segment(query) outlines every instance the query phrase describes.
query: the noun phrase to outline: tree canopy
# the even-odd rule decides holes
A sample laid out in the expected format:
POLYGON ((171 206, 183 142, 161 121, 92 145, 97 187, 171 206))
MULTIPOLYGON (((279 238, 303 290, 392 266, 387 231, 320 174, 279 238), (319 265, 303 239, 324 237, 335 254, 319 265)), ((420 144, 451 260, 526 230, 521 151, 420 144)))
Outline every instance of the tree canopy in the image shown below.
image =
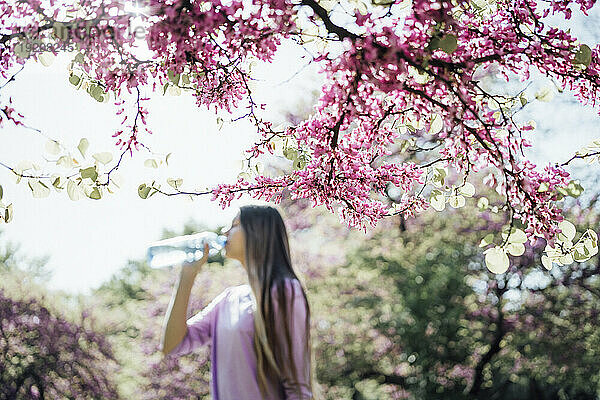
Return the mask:
MULTIPOLYGON (((19 75, 12 70, 32 59, 47 65, 59 51, 73 51, 69 82, 102 103, 111 101, 118 115, 124 115, 120 127, 111 133, 120 152, 117 163, 111 152, 88 154, 89 140, 81 138, 76 155, 54 138, 47 143, 47 151, 59 157, 54 164, 73 169, 73 173, 39 174, 40 165, 26 160, 10 168, 17 184, 25 178, 35 198, 48 196, 51 188, 67 192, 72 201, 86 197, 97 200, 119 188, 118 169, 127 152, 131 158, 151 132, 144 103, 155 92, 193 95, 198 106, 235 114, 244 107, 247 111, 230 120, 250 119, 261 139, 248 149, 244 167, 235 183, 224 182, 212 188, 186 189, 181 179, 168 178, 168 191, 155 181, 138 185, 139 196, 146 199, 157 193, 169 195, 209 196, 224 208, 244 194, 280 203, 283 190, 337 212, 349 226, 364 228, 392 215, 413 216, 429 208, 462 207, 475 193, 469 178, 482 171, 484 181, 503 198, 495 210, 510 215, 503 240, 485 251, 488 268, 499 273, 508 269, 508 254, 519 255, 526 240, 532 245, 539 236, 548 243, 543 264, 547 267, 585 261, 597 252, 597 233, 587 229, 575 243, 576 227, 562 216, 561 200, 566 196, 578 196, 584 188, 566 170, 571 162, 580 158, 592 163, 600 158, 598 141, 561 160, 540 167, 524 156, 536 123, 519 119, 519 113, 533 101, 549 101, 553 88, 543 89, 532 98, 524 91, 531 72, 537 71, 581 102, 598 109, 600 47, 582 43, 560 24, 570 19, 574 11, 587 15, 596 1, 480 0, 419 0, 364 3, 360 0, 346 2, 306 0, 232 1, 149 0, 133 3, 110 0, 57 1, 25 0, 17 2, 0 1, 0 72, 9 84, 19 75), (262 105, 252 99, 252 62, 270 62, 283 41, 304 47, 313 44, 311 62, 318 63, 325 82, 311 114, 296 123, 274 127, 262 105), (272 176, 259 169, 260 156, 278 151, 292 161, 292 170, 272 176), (153 56, 139 60, 133 46, 139 32, 153 56), (493 74, 522 84, 515 90, 487 82, 485 78, 493 74), (401 192, 392 202, 386 194, 392 187, 401 192), (133 17, 141 21, 132 33, 133 17)), ((24 124, 25 117, 4 97, 0 123, 24 124)), ((12 204, 5 205, 2 220, 9 222, 13 214, 12 204)), ((163 160, 147 159, 150 168, 168 162, 169 154, 163 160)), ((490 208, 488 199, 478 198, 478 207, 490 208)))

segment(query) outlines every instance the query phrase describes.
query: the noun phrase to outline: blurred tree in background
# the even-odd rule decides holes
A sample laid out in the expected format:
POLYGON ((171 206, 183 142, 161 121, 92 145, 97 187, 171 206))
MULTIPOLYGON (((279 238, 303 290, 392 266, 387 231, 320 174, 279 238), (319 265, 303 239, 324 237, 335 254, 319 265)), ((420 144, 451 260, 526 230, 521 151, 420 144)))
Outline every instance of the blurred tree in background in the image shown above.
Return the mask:
MULTIPOLYGON (((476 216, 463 209, 451 209, 441 218, 434 214, 427 214, 417 220, 380 226, 360 247, 350 251, 347 262, 319 284, 311 296, 319 306, 319 317, 315 322, 319 346, 319 380, 329 387, 329 398, 376 399, 399 398, 421 399, 438 398, 450 399, 475 398, 514 399, 584 399, 597 398, 600 388, 599 328, 598 311, 600 304, 599 261, 597 256, 574 267, 555 267, 550 273, 543 268, 539 259, 544 246, 542 239, 517 260, 505 274, 495 275, 488 271, 479 250, 479 234, 502 224, 490 212, 476 216)), ((599 217, 594 208, 596 198, 588 209, 572 208, 570 213, 578 220, 585 219, 589 226, 597 226, 599 217)))
MULTIPOLYGON (((56 399, 60 398, 83 399, 117 399, 119 394, 111 376, 117 366, 109 343, 103 335, 72 322, 52 312, 36 299, 16 300, 7 296, 4 290, 0 289, 0 352, 3 356, 0 360, 0 399, 56 399)), ((82 314, 81 319, 85 319, 86 315, 82 314)))
MULTIPOLYGON (((546 270, 539 260, 545 244, 542 239, 511 260, 511 267, 505 274, 493 275, 485 266, 480 244, 501 240, 495 237, 481 243, 482 232, 498 231, 507 222, 489 208, 477 214, 460 207, 425 214, 416 219, 389 219, 366 234, 348 229, 326 210, 312 207, 308 200, 291 201, 287 195, 282 207, 290 235, 293 262, 307 288, 312 312, 312 323, 318 378, 328 399, 488 399, 597 399, 600 387, 599 328, 600 291, 598 255, 585 262, 546 270)), ((2 254, 2 330, 11 334, 0 342, 5 355, 1 362, 1 386, 9 398, 32 398, 43 389, 47 399, 70 395, 56 391, 65 389, 64 380, 80 382, 67 387, 75 393, 98 393, 92 398, 167 399, 209 399, 210 364, 208 346, 180 358, 162 358, 158 348, 164 315, 178 274, 176 268, 150 269, 144 260, 133 260, 88 297, 44 290, 43 260, 19 259, 18 248, 9 244, 2 254), (23 379, 22 397, 13 395, 21 371, 32 371, 36 373, 23 379), (55 350, 44 353, 44 341, 51 341, 55 350), (92 374, 81 373, 77 366, 82 365, 92 374), (120 368, 109 367, 113 358, 120 368), (98 353, 99 360, 89 358, 98 353)), ((187 316, 195 314, 227 286, 246 283, 245 271, 234 261, 207 264, 196 279, 187 316)), ((584 226, 598 226, 597 195, 582 202, 575 198, 569 206, 568 218, 584 226)), ((179 232, 163 231, 163 238, 209 229, 192 221, 179 232)))

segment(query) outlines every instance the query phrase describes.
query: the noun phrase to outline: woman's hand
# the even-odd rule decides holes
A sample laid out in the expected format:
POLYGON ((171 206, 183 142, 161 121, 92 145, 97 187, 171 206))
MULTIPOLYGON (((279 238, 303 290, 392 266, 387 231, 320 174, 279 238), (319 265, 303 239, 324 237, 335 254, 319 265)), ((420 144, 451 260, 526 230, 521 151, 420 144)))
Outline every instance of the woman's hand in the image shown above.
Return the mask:
POLYGON ((189 262, 185 261, 181 264, 181 269, 180 273, 181 279, 189 280, 193 280, 207 261, 209 253, 209 248, 208 243, 204 243, 204 249, 202 258, 193 262, 189 262))

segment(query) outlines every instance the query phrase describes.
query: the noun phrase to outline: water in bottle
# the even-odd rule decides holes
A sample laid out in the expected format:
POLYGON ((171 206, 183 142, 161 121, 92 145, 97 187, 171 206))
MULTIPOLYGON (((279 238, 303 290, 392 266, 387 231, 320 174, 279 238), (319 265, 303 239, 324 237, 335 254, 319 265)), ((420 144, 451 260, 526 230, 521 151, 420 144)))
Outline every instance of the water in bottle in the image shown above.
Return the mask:
POLYGON ((159 268, 176 265, 185 262, 193 262, 203 257, 204 242, 207 242, 209 246, 209 254, 208 261, 213 261, 225 246, 226 240, 226 236, 217 234, 212 232, 202 232, 194 234, 180 236, 153 242, 147 247, 147 261, 149 266, 153 268, 159 268))

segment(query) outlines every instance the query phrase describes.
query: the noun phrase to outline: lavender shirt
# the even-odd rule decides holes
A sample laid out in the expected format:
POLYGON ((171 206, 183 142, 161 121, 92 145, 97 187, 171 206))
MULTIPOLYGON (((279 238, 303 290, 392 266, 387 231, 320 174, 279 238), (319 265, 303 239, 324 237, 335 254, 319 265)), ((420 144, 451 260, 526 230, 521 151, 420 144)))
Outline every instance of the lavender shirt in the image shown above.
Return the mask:
MULTIPOLYGON (((216 297, 201 311, 186 321, 188 331, 180 343, 168 355, 184 355, 207 343, 211 348, 211 391, 213 400, 256 400, 261 399, 257 375, 257 364, 253 341, 254 328, 253 315, 255 308, 250 286, 246 284, 227 288, 216 297)), ((303 345, 305 338, 305 326, 306 310, 303 299, 300 282, 295 278, 286 280, 286 298, 292 300, 292 286, 295 291, 292 306, 288 305, 293 317, 290 331, 297 373, 302 397, 298 397, 297 390, 287 377, 279 382, 268 382, 265 400, 310 399, 312 395, 309 384, 309 365, 303 362, 303 345)), ((276 289, 272 287, 271 292, 274 302, 274 311, 277 319, 276 289)), ((289 372, 290 379, 293 374, 289 372)))

